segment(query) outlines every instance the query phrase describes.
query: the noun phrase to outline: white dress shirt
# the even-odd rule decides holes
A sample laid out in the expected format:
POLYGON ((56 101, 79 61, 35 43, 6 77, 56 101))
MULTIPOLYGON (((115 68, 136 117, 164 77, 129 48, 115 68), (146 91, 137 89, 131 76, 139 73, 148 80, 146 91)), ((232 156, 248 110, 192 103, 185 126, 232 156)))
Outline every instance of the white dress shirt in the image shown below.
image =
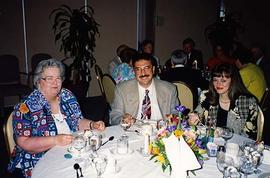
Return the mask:
POLYGON ((150 120, 156 121, 162 119, 161 111, 160 110, 157 100, 156 94, 156 90, 154 82, 154 80, 153 79, 151 84, 148 88, 144 88, 138 84, 139 94, 139 108, 137 116, 137 119, 141 120, 142 106, 143 100, 145 96, 145 90, 149 90, 149 92, 148 94, 150 99, 151 105, 151 118, 150 120))

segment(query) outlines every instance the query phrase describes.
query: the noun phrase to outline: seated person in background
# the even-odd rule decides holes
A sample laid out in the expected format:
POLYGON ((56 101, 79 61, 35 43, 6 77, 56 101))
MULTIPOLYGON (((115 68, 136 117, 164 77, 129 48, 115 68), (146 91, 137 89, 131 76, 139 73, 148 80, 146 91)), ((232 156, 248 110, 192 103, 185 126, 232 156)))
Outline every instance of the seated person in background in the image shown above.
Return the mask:
POLYGON ((100 121, 96 122, 89 120, 83 118, 79 105, 75 97, 69 90, 62 88, 62 82, 64 79, 64 66, 60 61, 53 59, 48 59, 40 62, 36 68, 34 75, 34 84, 37 88, 22 102, 15 106, 13 114, 13 127, 16 144, 12 154, 11 161, 8 168, 10 172, 14 172, 16 178, 21 177, 31 178, 32 170, 41 157, 46 153, 46 151, 55 146, 64 146, 70 144, 73 139, 72 133, 81 130, 90 129, 105 130, 104 122, 100 121))
POLYGON ((208 82, 204 79, 202 77, 201 71, 186 67, 184 65, 187 59, 187 55, 181 50, 175 50, 171 55, 171 60, 173 68, 167 70, 159 77, 163 80, 169 81, 170 82, 177 81, 181 81, 187 84, 191 87, 194 92, 196 91, 197 93, 197 89, 207 89, 208 87, 208 82))
POLYGON ((241 47, 235 50, 233 54, 233 55, 236 60, 236 65, 239 69, 240 74, 243 82, 246 87, 250 93, 252 93, 258 100, 259 101, 261 100, 267 86, 266 87, 266 83, 263 72, 262 71, 259 67, 252 63, 251 62, 251 55, 249 51, 246 49, 241 47))
POLYGON ((176 87, 172 84, 168 82, 153 78, 153 74, 155 69, 152 61, 153 59, 151 55, 144 53, 138 54, 132 62, 135 73, 136 78, 132 80, 126 81, 116 85, 115 92, 115 97, 113 102, 111 106, 110 119, 110 123, 113 125, 119 124, 121 120, 131 125, 135 122, 135 119, 142 120, 158 120, 166 117, 166 114, 174 113, 176 112, 175 107, 179 104, 177 96, 177 92, 176 87))
POLYGON ((144 40, 141 45, 141 53, 147 53, 151 55, 152 55, 152 57, 156 60, 152 61, 154 62, 154 66, 156 67, 160 65, 159 62, 159 61, 158 57, 154 55, 154 45, 152 41, 150 40, 144 40))
POLYGON ((183 41, 182 46, 183 44, 183 50, 187 55, 187 59, 186 66, 191 68, 198 69, 203 69, 203 61, 202 52, 199 50, 195 49, 195 43, 192 38, 187 38, 183 41))
POLYGON ((251 51, 254 61, 256 64, 256 65, 260 67, 264 73, 265 79, 268 87, 270 87, 270 58, 268 58, 265 54, 265 49, 262 45, 258 44, 253 44, 251 47, 250 51, 251 51))
POLYGON ((222 63, 228 63, 235 64, 235 60, 233 58, 229 57, 229 52, 226 48, 221 45, 218 45, 214 47, 214 56, 208 59, 207 64, 208 69, 211 70, 213 69, 215 65, 222 63))
POLYGON ((240 134, 244 134, 251 138, 256 139, 257 129, 257 124, 258 108, 257 101, 253 95, 249 93, 242 82, 241 77, 237 69, 234 65, 228 64, 218 64, 212 71, 212 77, 209 86, 209 90, 202 91, 199 101, 199 104, 195 110, 195 112, 190 114, 189 117, 190 123, 194 123, 196 124, 200 121, 204 123, 208 126, 218 127, 225 126, 232 128, 234 131, 234 133, 240 134))
POLYGON ((116 84, 117 84, 123 81, 129 80, 135 78, 135 76, 134 71, 132 65, 132 60, 137 53, 136 49, 128 48, 124 50, 120 53, 120 56, 122 60, 122 64, 121 64, 114 68, 113 72, 112 73, 112 78, 115 80, 116 84))
POLYGON ((116 56, 109 62, 108 69, 109 74, 112 75, 112 73, 115 67, 116 67, 122 63, 122 61, 120 57, 120 55, 121 51, 122 51, 127 48, 129 48, 127 45, 123 44, 119 46, 116 51, 117 55, 118 56, 116 56))

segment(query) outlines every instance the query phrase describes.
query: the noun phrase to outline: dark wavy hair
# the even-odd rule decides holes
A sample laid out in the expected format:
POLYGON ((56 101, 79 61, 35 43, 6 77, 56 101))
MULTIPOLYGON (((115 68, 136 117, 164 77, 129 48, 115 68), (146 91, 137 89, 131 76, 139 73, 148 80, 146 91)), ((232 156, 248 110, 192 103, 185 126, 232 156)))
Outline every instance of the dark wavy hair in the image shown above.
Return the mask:
POLYGON ((234 102, 240 95, 244 95, 252 97, 254 96, 246 89, 245 85, 244 85, 239 72, 236 66, 231 64, 225 63, 221 63, 223 64, 216 65, 213 69, 211 75, 211 79, 209 85, 209 91, 207 95, 209 96, 207 96, 209 99, 209 103, 213 105, 218 105, 219 99, 219 95, 216 91, 213 84, 213 78, 215 77, 219 77, 223 76, 227 78, 231 78, 231 82, 228 93, 229 98, 234 104, 234 102))

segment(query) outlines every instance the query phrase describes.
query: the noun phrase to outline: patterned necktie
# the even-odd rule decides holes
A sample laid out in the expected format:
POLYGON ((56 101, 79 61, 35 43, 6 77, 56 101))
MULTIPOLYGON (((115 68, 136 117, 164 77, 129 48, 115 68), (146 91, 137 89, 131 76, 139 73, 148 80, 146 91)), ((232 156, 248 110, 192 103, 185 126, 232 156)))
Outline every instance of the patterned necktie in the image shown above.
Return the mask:
POLYGON ((150 119, 151 117, 151 104, 149 94, 148 96, 149 90, 145 90, 145 96, 143 100, 142 108, 141 119, 150 119))

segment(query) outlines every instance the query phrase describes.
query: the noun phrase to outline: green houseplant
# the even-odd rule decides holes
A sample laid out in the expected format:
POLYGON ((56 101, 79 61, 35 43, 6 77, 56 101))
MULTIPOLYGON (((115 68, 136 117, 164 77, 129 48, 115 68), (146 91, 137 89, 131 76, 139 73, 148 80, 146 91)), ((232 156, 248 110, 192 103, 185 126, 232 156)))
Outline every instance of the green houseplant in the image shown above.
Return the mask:
MULTIPOLYGON (((53 29, 55 36, 55 42, 60 44, 60 51, 63 51, 66 58, 73 58, 72 62, 67 68, 67 74, 66 78, 72 77, 72 81, 71 79, 73 85, 83 84, 85 89, 87 90, 82 92, 86 95, 89 85, 91 78, 90 68, 94 65, 96 61, 93 55, 94 49, 96 45, 96 37, 100 35, 98 27, 100 26, 95 20, 93 16, 95 12, 91 6, 84 6, 79 9, 72 9, 66 5, 62 5, 58 8, 53 10, 50 14, 49 18, 52 19, 53 17, 53 29)), ((82 95, 81 91, 74 91, 78 93, 82 95)))

